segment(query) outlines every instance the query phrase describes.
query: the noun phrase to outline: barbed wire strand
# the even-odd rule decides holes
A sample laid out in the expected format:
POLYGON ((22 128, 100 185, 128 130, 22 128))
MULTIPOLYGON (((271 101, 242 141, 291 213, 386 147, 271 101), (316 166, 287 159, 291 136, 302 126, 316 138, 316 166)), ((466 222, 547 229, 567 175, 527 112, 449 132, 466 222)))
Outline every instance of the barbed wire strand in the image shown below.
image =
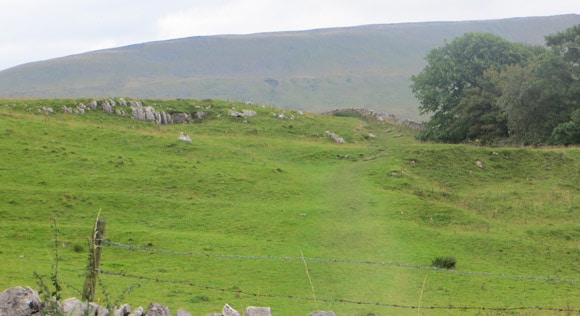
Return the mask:
POLYGON ((158 249, 147 247, 129 245, 102 239, 102 244, 107 246, 125 248, 131 250, 135 250, 142 251, 175 255, 186 255, 208 257, 227 259, 256 259, 271 260, 294 261, 308 261, 334 263, 343 263, 362 264, 386 266, 392 266, 417 269, 437 271, 457 274, 462 275, 478 275, 492 277, 500 277, 540 281, 555 281, 571 283, 580 283, 580 280, 555 277, 542 277, 518 275, 501 273, 497 273, 470 271, 460 271, 452 269, 446 269, 434 267, 408 264, 395 262, 381 262, 364 260, 346 259, 331 259, 308 257, 292 257, 270 256, 252 256, 242 255, 214 254, 198 252, 183 252, 158 249))
MULTIPOLYGON (((103 270, 99 270, 99 273, 106 275, 130 278, 148 281, 153 281, 159 283, 166 283, 179 284, 209 290, 213 290, 223 292, 233 293, 239 296, 242 294, 255 297, 280 298, 284 298, 307 301, 313 301, 315 300, 330 303, 340 303, 362 305, 369 305, 395 308, 412 309, 418 309, 420 306, 409 305, 378 302, 368 302, 343 299, 339 299, 304 297, 294 295, 246 292, 238 288, 232 289, 228 289, 212 286, 196 284, 190 281, 182 280, 167 280, 154 277, 150 277, 131 274, 127 274, 123 272, 115 272, 103 270)), ((476 310, 499 311, 533 310, 540 311, 569 312, 580 312, 580 309, 573 309, 570 307, 565 308, 536 306, 504 307, 472 306, 460 306, 449 305, 445 306, 421 306, 420 309, 461 310, 476 310)))

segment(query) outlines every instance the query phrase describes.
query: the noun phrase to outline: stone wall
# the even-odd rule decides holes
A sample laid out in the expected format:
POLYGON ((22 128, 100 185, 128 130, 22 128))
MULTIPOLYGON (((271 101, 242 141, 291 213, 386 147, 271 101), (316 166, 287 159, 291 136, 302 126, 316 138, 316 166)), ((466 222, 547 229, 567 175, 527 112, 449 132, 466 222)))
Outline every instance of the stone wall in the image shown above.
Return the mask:
MULTIPOLYGON (((41 301, 38 292, 29 287, 24 288, 19 286, 19 287, 10 288, 0 293, 0 316, 58 316, 62 315, 73 316, 170 316, 172 315, 168 307, 154 302, 150 303, 146 309, 140 306, 132 310, 129 304, 125 304, 110 310, 95 303, 91 303, 83 302, 76 298, 69 298, 61 302, 45 302, 41 301)), ((245 309, 243 316, 272 316, 270 307, 258 307, 250 306, 245 309)), ((229 305, 225 304, 221 313, 206 314, 209 316, 241 316, 242 314, 229 305)), ((316 311, 308 314, 308 316, 335 316, 334 312, 316 311)), ((172 316, 191 316, 189 312, 180 307, 172 316)))

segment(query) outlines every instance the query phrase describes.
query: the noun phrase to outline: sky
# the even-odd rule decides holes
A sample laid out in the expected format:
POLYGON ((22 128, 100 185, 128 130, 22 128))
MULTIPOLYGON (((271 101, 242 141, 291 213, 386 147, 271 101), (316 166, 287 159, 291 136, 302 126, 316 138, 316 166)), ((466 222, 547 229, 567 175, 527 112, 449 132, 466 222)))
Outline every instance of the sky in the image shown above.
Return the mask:
POLYGON ((576 0, 283 0, 79 0, 0 0, 0 70, 26 63, 71 55, 101 49, 117 47, 146 42, 194 36, 202 36, 226 34, 245 34, 282 31, 294 31, 333 27, 413 22, 482 20, 517 17, 558 15, 563 14, 580 14, 580 1, 576 0))

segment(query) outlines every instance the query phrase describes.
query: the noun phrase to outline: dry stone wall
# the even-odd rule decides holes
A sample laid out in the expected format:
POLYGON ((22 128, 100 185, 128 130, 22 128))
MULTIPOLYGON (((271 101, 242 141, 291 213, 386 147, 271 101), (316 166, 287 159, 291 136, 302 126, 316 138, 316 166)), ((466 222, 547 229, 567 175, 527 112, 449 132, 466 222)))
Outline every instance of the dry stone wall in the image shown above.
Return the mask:
MULTIPOLYGON (((132 310, 129 304, 122 305, 111 310, 92 302, 91 303, 83 302, 76 298, 69 298, 61 302, 42 302, 37 291, 29 287, 24 288, 19 286, 18 287, 10 288, 0 293, 0 316, 58 316, 62 315, 73 316, 171 316, 169 307, 154 302, 150 303, 146 309, 140 306, 132 310)), ((270 307, 257 307, 251 306, 246 308, 243 316, 272 316, 270 307)), ((228 304, 225 304, 221 313, 206 314, 209 316, 241 316, 242 314, 228 304)), ((308 316, 335 316, 334 312, 316 311, 308 314, 308 316)), ((193 316, 189 312, 180 307, 173 315, 174 316, 193 316)))

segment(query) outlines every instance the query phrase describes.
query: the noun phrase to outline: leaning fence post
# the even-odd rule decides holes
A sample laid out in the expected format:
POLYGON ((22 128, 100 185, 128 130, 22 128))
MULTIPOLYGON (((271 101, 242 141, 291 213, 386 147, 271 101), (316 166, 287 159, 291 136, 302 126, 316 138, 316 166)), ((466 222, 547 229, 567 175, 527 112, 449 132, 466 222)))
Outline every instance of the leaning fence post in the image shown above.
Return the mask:
POLYGON ((88 263, 82 296, 83 300, 89 302, 94 301, 95 292, 97 283, 102 242, 104 238, 104 234, 106 223, 105 219, 98 216, 93 228, 93 230, 90 242, 88 263))

